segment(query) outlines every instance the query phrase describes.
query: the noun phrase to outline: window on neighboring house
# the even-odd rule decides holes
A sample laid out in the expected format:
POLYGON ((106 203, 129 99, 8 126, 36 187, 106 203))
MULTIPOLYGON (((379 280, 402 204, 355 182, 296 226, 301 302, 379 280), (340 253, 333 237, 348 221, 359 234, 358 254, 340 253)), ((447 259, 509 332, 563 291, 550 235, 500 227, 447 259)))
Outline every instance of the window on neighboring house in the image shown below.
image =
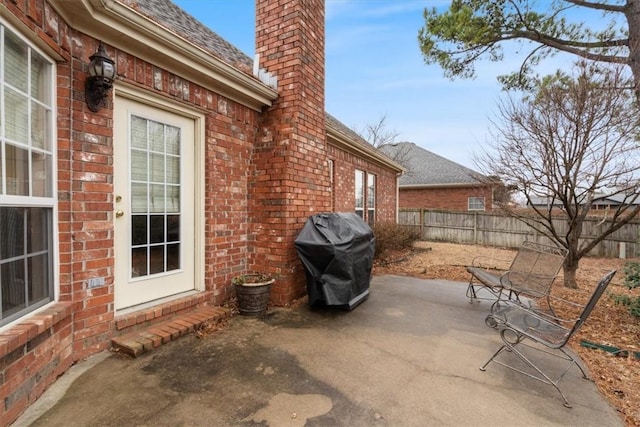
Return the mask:
POLYGON ((485 209, 485 204, 484 197, 469 197, 468 200, 468 210, 471 211, 484 211, 485 209))
POLYGON ((375 217, 376 195, 376 176, 372 174, 368 174, 367 177, 367 221, 370 226, 373 227, 375 222, 375 217))
POLYGON ((360 170, 355 170, 355 213, 359 215, 360 217, 364 219, 364 186, 365 182, 364 181, 364 176, 365 178, 364 172, 360 170))
POLYGON ((55 168, 53 132, 54 121, 54 64, 15 32, 0 22, 0 254, 0 327, 51 301, 54 295, 53 286, 54 186, 55 168))

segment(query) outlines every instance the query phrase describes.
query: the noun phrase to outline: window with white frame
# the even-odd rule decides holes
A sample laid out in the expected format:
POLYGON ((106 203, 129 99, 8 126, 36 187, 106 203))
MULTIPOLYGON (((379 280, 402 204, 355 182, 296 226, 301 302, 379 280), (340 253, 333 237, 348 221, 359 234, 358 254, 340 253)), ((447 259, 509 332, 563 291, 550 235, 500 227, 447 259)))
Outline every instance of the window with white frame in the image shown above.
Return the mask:
POLYGON ((471 211, 484 211, 485 209, 485 202, 484 197, 469 197, 468 200, 468 210, 471 211))
POLYGON ((373 227, 375 222, 376 192, 376 176, 372 174, 367 174, 367 221, 370 226, 373 227))
POLYGON ((18 34, 0 21, 0 301, 0 327, 53 300, 54 221, 54 187, 55 165, 53 132, 54 104, 54 63, 18 34))
POLYGON ((364 196, 365 182, 364 180, 365 176, 364 172, 360 170, 355 170, 355 213, 364 219, 364 196))

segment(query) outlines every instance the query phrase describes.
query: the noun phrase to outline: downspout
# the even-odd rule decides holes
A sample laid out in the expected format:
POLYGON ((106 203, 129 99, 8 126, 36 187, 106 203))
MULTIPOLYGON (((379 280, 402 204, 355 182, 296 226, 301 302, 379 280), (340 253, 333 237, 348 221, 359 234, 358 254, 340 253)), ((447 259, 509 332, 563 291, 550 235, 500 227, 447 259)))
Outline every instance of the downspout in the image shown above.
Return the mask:
POLYGON ((398 172, 396 175, 396 216, 395 221, 397 225, 399 222, 399 208, 400 210, 399 203, 399 179, 403 172, 398 172))

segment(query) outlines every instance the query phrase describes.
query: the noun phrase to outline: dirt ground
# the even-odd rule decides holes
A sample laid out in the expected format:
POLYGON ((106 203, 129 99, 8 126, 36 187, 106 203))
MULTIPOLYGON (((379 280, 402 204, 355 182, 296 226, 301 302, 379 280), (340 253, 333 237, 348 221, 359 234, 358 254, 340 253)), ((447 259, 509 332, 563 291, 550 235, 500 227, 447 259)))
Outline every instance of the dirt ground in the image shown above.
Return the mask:
MULTIPOLYGON (((618 411, 628 426, 640 426, 640 360, 634 357, 640 350, 640 320, 629 313, 626 307, 615 303, 615 295, 627 295, 633 297, 640 295, 640 289, 629 290, 624 284, 624 266, 626 262, 639 260, 588 257, 581 260, 577 275, 578 289, 564 288, 561 275, 554 284, 552 294, 573 301, 582 303, 586 302, 599 279, 607 272, 613 269, 618 270, 607 291, 582 328, 570 342, 572 349, 577 352, 588 367, 590 375, 601 392, 618 411), (628 351, 626 355, 615 355, 610 351, 588 348, 580 344, 583 340, 628 351)), ((507 269, 514 255, 514 250, 489 247, 432 242, 418 242, 412 251, 388 253, 374 264, 374 274, 396 274, 424 278, 444 279, 456 281, 469 281, 469 275, 464 268, 481 255, 489 268, 507 269)))

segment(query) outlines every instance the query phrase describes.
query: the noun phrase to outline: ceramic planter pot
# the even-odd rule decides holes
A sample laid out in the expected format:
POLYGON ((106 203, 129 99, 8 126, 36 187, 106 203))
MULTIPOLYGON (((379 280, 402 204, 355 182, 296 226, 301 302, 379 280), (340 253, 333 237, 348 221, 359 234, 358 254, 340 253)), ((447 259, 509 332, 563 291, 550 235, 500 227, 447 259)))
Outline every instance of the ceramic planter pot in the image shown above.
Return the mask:
POLYGON ((257 273, 258 274, 245 274, 234 278, 231 283, 234 285, 238 303, 238 308, 241 315, 256 316, 261 315, 265 313, 268 305, 271 286, 275 280, 270 275, 257 273))

